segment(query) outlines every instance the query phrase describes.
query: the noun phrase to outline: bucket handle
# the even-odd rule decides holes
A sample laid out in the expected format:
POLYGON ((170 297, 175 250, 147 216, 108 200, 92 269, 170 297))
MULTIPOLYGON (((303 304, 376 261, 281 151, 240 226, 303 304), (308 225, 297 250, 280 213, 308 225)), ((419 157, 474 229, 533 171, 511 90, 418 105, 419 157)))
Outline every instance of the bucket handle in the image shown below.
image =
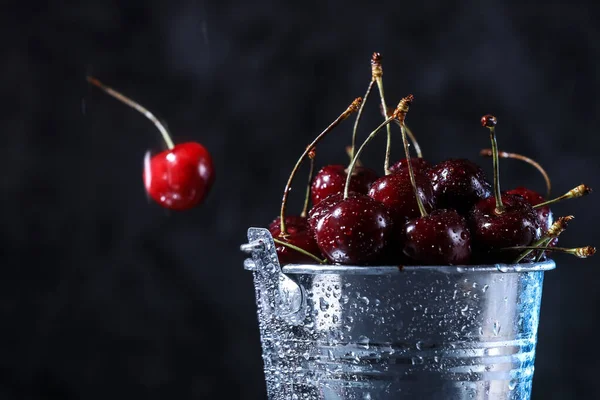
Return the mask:
POLYGON ((256 300, 262 301, 263 306, 272 307, 275 315, 293 325, 299 325, 304 319, 304 313, 306 302, 306 296, 302 287, 282 272, 277 255, 275 243, 268 229, 251 227, 248 231, 248 243, 240 245, 240 250, 252 255, 244 261, 244 269, 254 272, 255 285, 261 288, 260 296, 264 298, 256 300))

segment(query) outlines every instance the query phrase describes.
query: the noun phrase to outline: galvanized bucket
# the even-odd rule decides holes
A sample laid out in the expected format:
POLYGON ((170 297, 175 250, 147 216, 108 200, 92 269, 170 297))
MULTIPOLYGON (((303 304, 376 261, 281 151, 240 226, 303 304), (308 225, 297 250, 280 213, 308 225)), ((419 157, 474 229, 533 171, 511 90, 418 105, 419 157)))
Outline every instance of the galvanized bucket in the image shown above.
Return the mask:
POLYGON ((288 265, 280 267, 272 238, 267 229, 249 228, 248 243, 240 247, 253 256, 245 260, 244 267, 253 272, 265 373, 269 400, 412 399, 456 400, 461 399, 530 399, 544 271, 555 268, 554 261, 515 265, 447 266, 384 266, 378 267, 315 265, 288 265))

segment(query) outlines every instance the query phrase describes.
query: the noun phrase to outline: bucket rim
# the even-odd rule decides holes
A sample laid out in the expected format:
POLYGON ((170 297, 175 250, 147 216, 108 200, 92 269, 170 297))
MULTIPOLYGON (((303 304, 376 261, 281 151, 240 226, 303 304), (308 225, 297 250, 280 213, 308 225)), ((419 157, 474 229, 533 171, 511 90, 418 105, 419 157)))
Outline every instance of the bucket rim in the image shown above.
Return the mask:
POLYGON ((497 264, 475 265, 413 266, 409 265, 383 266, 361 266, 339 265, 315 264, 287 264, 282 267, 282 272, 286 274, 298 275, 303 274, 311 275, 316 274, 359 275, 390 275, 407 273, 434 272, 446 274, 491 273, 497 273, 501 274, 512 273, 520 273, 544 271, 552 270, 556 268, 555 262, 551 259, 540 262, 536 262, 513 264, 497 264))

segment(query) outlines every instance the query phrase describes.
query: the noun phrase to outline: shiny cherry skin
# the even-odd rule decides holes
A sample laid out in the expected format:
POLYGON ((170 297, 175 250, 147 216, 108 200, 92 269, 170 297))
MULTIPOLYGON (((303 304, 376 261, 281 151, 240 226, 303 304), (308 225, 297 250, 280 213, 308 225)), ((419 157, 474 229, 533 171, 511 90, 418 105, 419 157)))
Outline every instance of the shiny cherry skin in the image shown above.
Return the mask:
MULTIPOLYGON (((410 178, 409 173, 399 173, 384 176, 375 181, 369 190, 368 195, 375 200, 384 204, 388 209, 395 223, 403 225, 409 219, 420 217, 420 213, 410 178)), ((418 188, 418 192, 427 212, 431 211, 434 207, 435 203, 435 199, 431 183, 425 173, 415 173, 415 180, 418 188)))
MULTIPOLYGON (((537 192, 527 188, 523 187, 517 187, 517 188, 510 190, 506 192, 507 194, 518 195, 522 197, 532 206, 539 204, 545 201, 545 199, 542 195, 537 192)), ((553 214, 549 206, 545 206, 536 209, 540 223, 541 228, 543 233, 547 231, 554 222, 553 214)))
MULTIPOLYGON (((495 197, 491 196, 478 202, 470 212, 469 222, 472 238, 473 252, 479 262, 501 262, 510 263, 520 254, 522 250, 500 250, 507 247, 530 245, 541 237, 541 230, 537 212, 522 196, 503 194, 502 199, 504 210, 501 214, 496 213, 496 206, 495 197)), ((532 258, 527 258, 523 261, 528 261, 532 258)))
POLYGON ((462 265, 469 264, 471 257, 471 236, 466 219, 454 210, 448 209, 437 209, 425 216, 410 220, 404 227, 404 239, 403 252, 416 265, 462 265))
MULTIPOLYGON (((310 229, 306 218, 298 216, 285 216, 287 235, 281 236, 280 221, 282 220, 278 216, 269 226, 269 231, 273 237, 285 242, 289 243, 306 251, 318 257, 322 257, 320 251, 314 238, 314 234, 310 229)), ((279 261, 281 265, 290 264, 296 264, 307 263, 314 264, 315 260, 308 256, 286 246, 276 243, 276 249, 279 261)))
POLYGON ((322 252, 330 262, 337 264, 356 265, 371 265, 379 259, 387 245, 393 226, 392 220, 387 210, 386 206, 365 195, 353 194, 347 198, 340 201, 332 207, 322 216, 317 225, 315 232, 317 243, 322 252))
MULTIPOLYGON (((415 157, 411 157, 410 161, 412 165, 414 173, 425 173, 431 168, 431 164, 423 158, 415 157)), ((407 159, 402 159, 394 163, 390 168, 390 173, 408 173, 408 163, 407 159)))
MULTIPOLYGON (((312 204, 315 205, 330 195, 343 192, 344 190, 347 176, 346 167, 342 165, 328 165, 319 170, 313 180, 311 187, 311 196, 312 204)), ((372 169, 360 166, 356 166, 353 171, 353 175, 350 182, 350 191, 362 194, 366 194, 374 181, 378 178, 378 174, 372 169)))
POLYGON ((145 162, 143 174, 143 178, 146 190, 149 196, 161 206, 173 210, 184 210, 192 208, 203 202, 213 185, 215 178, 215 172, 211 155, 204 146, 194 141, 175 145, 172 149, 166 150, 155 155, 145 162))
POLYGON ((428 175, 432 183, 433 190, 436 197, 436 208, 456 209, 460 214, 466 215, 471 208, 479 201, 492 195, 492 187, 485 175, 483 169, 471 161, 466 159, 450 159, 435 165, 429 169, 428 175))
MULTIPOLYGON (((343 198, 343 192, 330 195, 318 203, 312 206, 308 213, 307 221, 310 228, 314 233, 318 224, 321 219, 329 212, 331 208, 338 204, 343 198)), ((351 195, 357 195, 358 193, 354 192, 350 192, 351 195)))

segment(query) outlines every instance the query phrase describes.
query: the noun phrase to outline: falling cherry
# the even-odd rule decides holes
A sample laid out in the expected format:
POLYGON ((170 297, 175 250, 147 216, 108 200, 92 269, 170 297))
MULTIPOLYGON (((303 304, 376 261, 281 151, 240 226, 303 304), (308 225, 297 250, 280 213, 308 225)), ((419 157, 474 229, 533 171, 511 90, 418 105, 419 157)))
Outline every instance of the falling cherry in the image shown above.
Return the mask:
POLYGON ((118 100, 140 112, 154 124, 161 134, 168 148, 152 157, 148 152, 144 160, 143 179, 145 188, 149 196, 162 207, 173 210, 185 210, 190 209, 202 203, 210 191, 215 179, 215 171, 211 155, 205 147, 196 142, 188 142, 175 145, 164 125, 148 110, 136 102, 102 83, 94 77, 87 77, 87 81, 118 100))

